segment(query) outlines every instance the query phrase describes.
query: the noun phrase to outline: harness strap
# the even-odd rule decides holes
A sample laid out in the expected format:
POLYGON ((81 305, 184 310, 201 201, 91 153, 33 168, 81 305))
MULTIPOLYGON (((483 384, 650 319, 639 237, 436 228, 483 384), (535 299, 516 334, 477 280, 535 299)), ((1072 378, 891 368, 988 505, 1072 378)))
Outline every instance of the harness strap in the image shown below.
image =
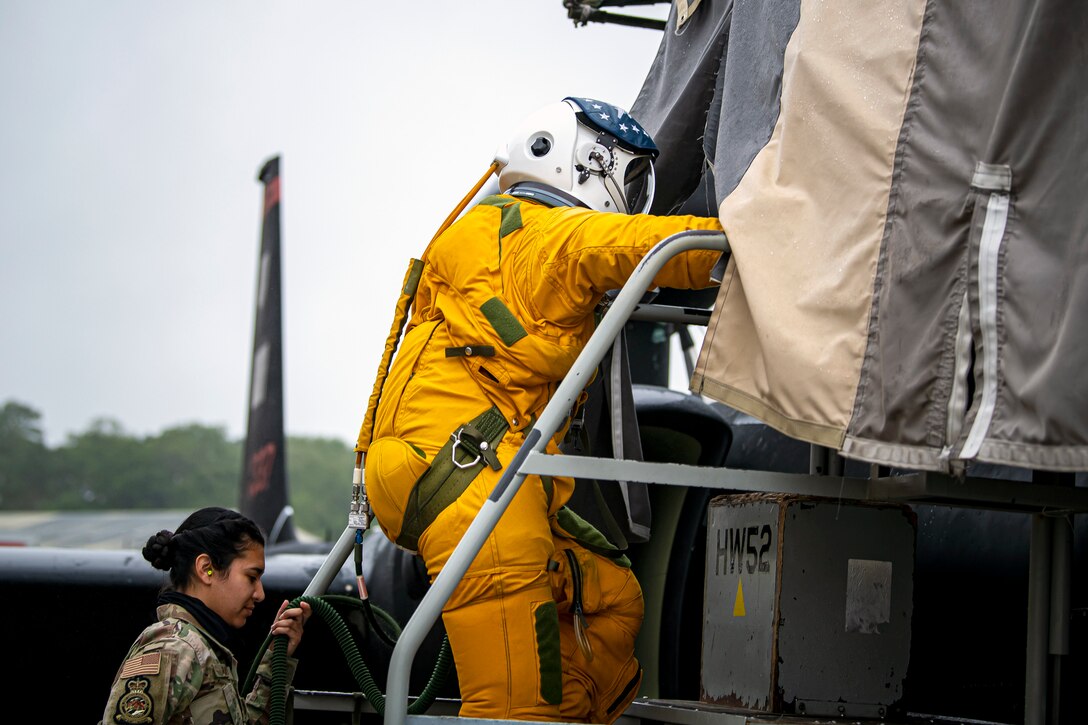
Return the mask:
POLYGON ((460 496, 486 465, 497 471, 502 467, 494 450, 508 429, 508 423, 498 408, 492 407, 468 423, 459 426, 450 439, 436 455, 431 466, 416 482, 406 504, 404 519, 396 543, 407 550, 418 551, 418 538, 444 509, 460 496))

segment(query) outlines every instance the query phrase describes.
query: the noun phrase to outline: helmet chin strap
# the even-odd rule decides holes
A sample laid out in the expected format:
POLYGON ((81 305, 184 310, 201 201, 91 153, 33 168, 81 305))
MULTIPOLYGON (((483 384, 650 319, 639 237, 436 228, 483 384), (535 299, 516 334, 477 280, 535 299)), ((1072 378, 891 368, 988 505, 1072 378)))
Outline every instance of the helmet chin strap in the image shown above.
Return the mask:
POLYGON ((601 174, 601 181, 604 186, 607 193, 617 205, 617 208, 621 208, 623 214, 631 214, 630 209, 628 208, 623 190, 616 180, 610 168, 601 174), (612 186, 608 186, 610 181, 612 186))

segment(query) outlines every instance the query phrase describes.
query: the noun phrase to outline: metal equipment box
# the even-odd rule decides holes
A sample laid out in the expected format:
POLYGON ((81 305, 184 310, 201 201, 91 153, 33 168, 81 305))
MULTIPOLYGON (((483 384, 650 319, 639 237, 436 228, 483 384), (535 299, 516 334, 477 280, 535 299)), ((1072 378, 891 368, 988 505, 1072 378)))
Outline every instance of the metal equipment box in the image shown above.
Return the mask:
POLYGON ((765 713, 885 718, 901 698, 909 657, 917 518, 908 506, 779 494, 742 494, 715 497, 709 505, 701 669, 701 701, 765 713))

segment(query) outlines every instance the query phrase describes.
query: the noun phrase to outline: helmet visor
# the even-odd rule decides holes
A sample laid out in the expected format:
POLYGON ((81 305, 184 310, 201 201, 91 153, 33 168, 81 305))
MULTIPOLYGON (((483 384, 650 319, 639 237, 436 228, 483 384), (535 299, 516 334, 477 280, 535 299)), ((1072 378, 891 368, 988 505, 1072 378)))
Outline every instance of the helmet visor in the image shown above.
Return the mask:
POLYGON ((624 193, 628 214, 648 213, 653 200, 655 184, 654 185, 655 176, 651 156, 639 156, 632 160, 627 166, 624 173, 624 193))

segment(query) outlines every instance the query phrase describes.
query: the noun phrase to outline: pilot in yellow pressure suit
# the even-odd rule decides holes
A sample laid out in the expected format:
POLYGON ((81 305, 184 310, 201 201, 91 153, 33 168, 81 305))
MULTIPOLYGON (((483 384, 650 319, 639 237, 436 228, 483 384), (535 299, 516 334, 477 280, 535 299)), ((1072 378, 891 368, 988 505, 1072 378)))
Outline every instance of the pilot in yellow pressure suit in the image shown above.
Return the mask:
MULTIPOLYGON (((530 115, 498 159, 500 195, 485 198, 433 240, 416 270, 418 283, 405 336, 383 383, 372 424, 365 421, 358 451, 365 454, 365 481, 376 519, 390 540, 421 555, 433 582, 594 329, 594 309, 605 292, 621 287, 646 252, 664 238, 686 229, 722 230, 716 218, 643 215, 652 198, 654 143, 622 109, 590 99, 568 98, 530 115)), ((553 719, 611 723, 637 694, 642 672, 633 650, 643 613, 642 592, 624 556, 615 556, 602 536, 564 506, 574 489, 572 479, 528 476, 443 610, 443 620, 453 651, 462 698, 461 716, 502 719, 553 719)), ((674 258, 653 281, 657 286, 693 289, 709 287, 719 252, 691 251, 674 258)), ((548 444, 548 453, 557 453, 562 430, 548 444)))

